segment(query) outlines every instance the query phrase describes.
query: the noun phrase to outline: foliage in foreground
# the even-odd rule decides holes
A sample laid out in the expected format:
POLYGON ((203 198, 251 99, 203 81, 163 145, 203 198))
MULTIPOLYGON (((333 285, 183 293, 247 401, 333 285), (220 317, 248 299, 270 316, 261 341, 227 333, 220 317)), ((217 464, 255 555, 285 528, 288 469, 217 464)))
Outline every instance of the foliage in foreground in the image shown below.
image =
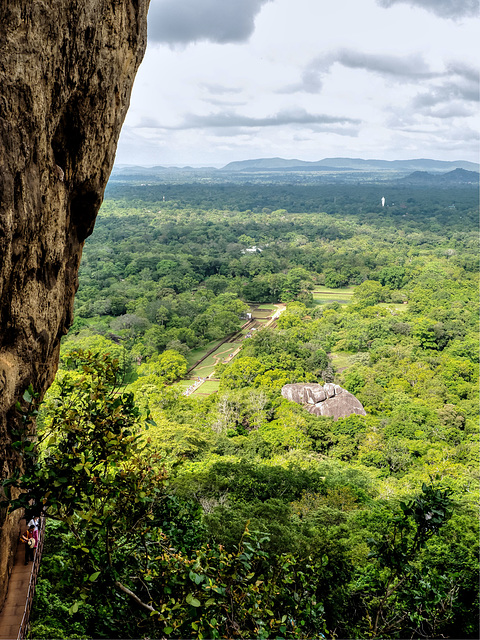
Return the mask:
MULTIPOLYGON (((320 484, 318 496, 305 494, 290 505, 289 526, 293 536, 311 537, 310 549, 287 549, 266 534, 244 531, 239 539, 226 545, 210 540, 196 501, 171 494, 161 459, 156 459, 140 432, 140 416, 129 395, 121 396, 114 391, 119 371, 118 362, 78 352, 74 370, 66 375, 44 419, 44 440, 39 457, 32 456, 28 472, 14 483, 28 491, 27 498, 44 507, 49 517, 48 543, 36 604, 31 637, 163 637, 232 638, 391 637, 452 635, 461 628, 464 637, 472 637, 473 621, 463 605, 473 595, 471 562, 458 571, 455 577, 443 578, 438 547, 447 541, 441 534, 452 518, 454 504, 448 490, 424 484, 421 493, 406 502, 361 507, 361 490, 341 498, 320 484), (338 507, 326 510, 322 494, 338 507), (73 380, 76 397, 72 404, 73 380)), ((27 450, 34 444, 24 440, 23 447, 27 450)))

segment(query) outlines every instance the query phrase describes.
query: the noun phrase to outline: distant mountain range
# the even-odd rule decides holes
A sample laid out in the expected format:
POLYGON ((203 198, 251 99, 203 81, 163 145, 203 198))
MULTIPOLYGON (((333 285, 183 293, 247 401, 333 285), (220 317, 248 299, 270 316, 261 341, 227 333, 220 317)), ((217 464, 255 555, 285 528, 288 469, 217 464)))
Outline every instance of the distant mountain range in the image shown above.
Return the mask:
POLYGON ((148 167, 132 165, 116 165, 112 172, 111 181, 146 184, 168 181, 196 181, 212 180, 218 182, 273 181, 286 181, 306 183, 344 183, 386 181, 400 184, 425 185, 434 184, 438 186, 478 184, 480 165, 467 161, 443 161, 428 159, 396 160, 369 160, 354 158, 327 158, 314 162, 304 161, 296 159, 270 158, 262 158, 232 162, 222 168, 185 166, 181 167, 163 166, 148 167))
POLYGON ((138 176, 140 175, 145 177, 152 176, 159 174, 177 172, 175 173, 182 172, 188 173, 195 172, 214 172, 219 170, 214 167, 197 167, 197 168, 189 166, 179 167, 165 166, 157 165, 159 166, 148 167, 137 165, 115 165, 111 175, 138 176))
POLYGON ((311 162, 294 159, 272 158, 257 159, 231 162, 220 170, 225 171, 237 172, 276 171, 337 171, 341 170, 370 171, 384 171, 389 170, 397 172, 413 171, 432 171, 436 172, 460 169, 478 171, 480 166, 476 163, 465 161, 442 161, 427 159, 397 160, 390 161, 373 159, 369 160, 354 158, 326 158, 322 160, 311 162))
POLYGON ((407 176, 399 179, 398 182, 419 185, 425 185, 429 184, 433 185, 460 184, 479 184, 480 173, 476 171, 470 171, 459 168, 449 172, 440 174, 432 174, 425 171, 416 171, 407 176))

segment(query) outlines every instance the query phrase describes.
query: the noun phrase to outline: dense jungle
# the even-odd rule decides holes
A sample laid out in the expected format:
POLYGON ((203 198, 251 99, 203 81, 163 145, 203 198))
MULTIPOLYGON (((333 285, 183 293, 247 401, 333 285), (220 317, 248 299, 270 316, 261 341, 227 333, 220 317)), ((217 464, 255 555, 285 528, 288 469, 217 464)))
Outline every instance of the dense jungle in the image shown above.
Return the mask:
POLYGON ((32 617, 30 638, 478 638, 478 192, 474 186, 419 187, 395 184, 210 183, 202 180, 191 184, 111 182, 94 231, 83 252, 73 326, 63 342, 58 376, 40 406, 32 387, 24 395, 23 428, 16 444, 27 461, 25 475, 7 481, 28 491, 12 505, 41 504, 48 513, 45 548, 32 617), (368 415, 338 419, 316 416, 281 396, 282 385, 298 382, 335 382, 359 398, 368 415), (274 323, 261 327, 277 308, 282 311, 274 323), (38 438, 29 437, 32 418, 37 420, 38 438), (207 376, 207 380, 190 394, 192 383, 207 376), (250 314, 258 321, 249 331, 250 314))

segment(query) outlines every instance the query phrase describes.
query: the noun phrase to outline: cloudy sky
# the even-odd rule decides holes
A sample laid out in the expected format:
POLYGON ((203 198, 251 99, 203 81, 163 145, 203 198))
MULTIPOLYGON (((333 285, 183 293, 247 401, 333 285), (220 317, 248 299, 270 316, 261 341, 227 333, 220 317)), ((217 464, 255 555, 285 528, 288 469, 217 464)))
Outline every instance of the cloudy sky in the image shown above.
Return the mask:
POLYGON ((478 37, 479 30, 478 0, 150 0, 148 52, 138 73, 117 154, 117 164, 221 166, 233 160, 275 156, 312 160, 335 156, 389 159, 427 158, 478 161, 479 111, 478 37))

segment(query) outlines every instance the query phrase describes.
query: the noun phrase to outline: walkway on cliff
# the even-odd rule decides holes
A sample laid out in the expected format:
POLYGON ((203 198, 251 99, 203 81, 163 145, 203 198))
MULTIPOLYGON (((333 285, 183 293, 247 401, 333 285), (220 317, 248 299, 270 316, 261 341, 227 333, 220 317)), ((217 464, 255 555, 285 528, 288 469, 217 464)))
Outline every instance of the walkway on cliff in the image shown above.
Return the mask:
MULTIPOLYGON (((22 640, 26 636, 27 628, 40 562, 44 536, 44 521, 42 517, 39 535, 39 546, 35 553, 34 563, 25 564, 25 547, 23 543, 18 542, 13 568, 10 577, 6 601, 0 615, 0 640, 22 640)), ((19 535, 26 530, 26 522, 23 518, 19 523, 19 535)))

